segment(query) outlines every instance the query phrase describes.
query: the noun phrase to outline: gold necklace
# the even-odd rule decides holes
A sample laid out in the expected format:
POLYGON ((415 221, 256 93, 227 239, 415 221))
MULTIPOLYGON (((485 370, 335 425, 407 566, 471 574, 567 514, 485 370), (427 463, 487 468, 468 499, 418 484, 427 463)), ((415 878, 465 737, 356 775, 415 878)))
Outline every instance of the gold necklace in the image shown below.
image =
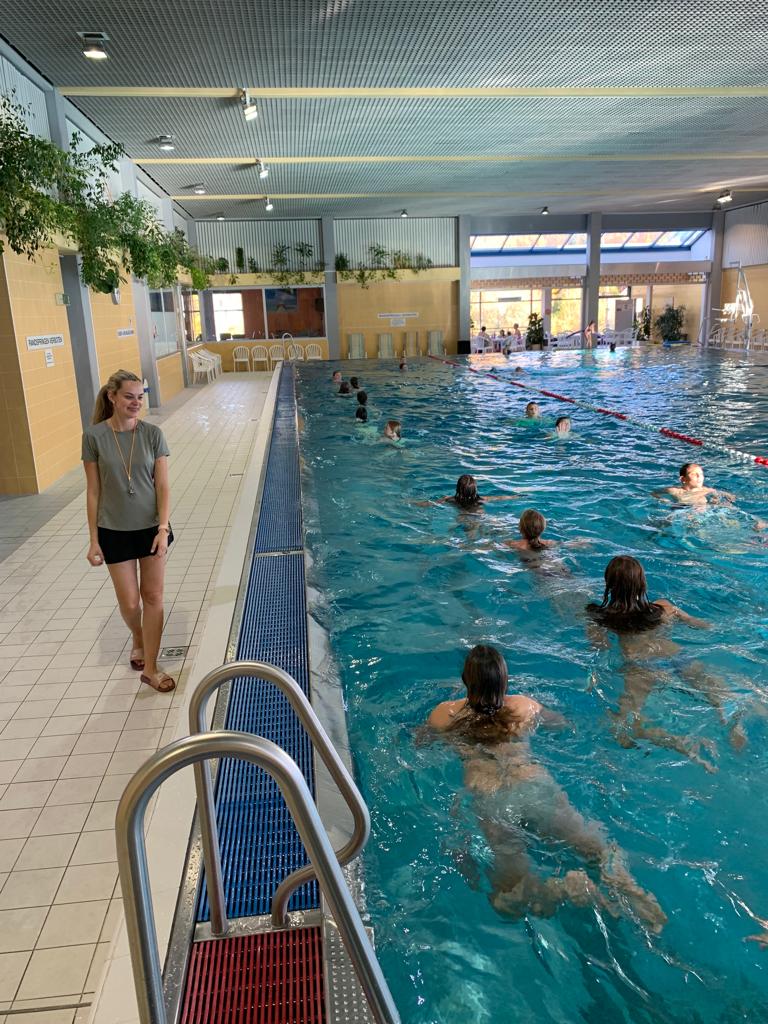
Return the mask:
POLYGON ((128 463, 126 464, 118 438, 113 425, 110 420, 110 426, 128 481, 128 495, 133 496, 135 492, 132 485, 131 478, 132 461, 134 450, 136 432, 138 425, 138 421, 133 429, 131 446, 128 463))

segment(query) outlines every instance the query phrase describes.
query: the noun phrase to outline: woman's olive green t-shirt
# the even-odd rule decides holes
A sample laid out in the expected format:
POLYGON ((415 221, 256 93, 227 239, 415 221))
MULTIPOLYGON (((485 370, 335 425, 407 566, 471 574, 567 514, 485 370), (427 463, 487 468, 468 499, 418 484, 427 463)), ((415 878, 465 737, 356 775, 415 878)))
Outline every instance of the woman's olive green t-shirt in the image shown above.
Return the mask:
POLYGON ((100 492, 97 523, 99 527, 119 531, 131 531, 150 528, 158 524, 157 498, 154 479, 154 466, 157 458, 170 455, 167 443, 160 428, 144 421, 138 421, 131 465, 131 483, 134 494, 129 494, 129 485, 125 467, 129 464, 133 431, 113 431, 106 420, 89 427, 84 431, 82 441, 82 461, 97 463, 100 481, 100 492))

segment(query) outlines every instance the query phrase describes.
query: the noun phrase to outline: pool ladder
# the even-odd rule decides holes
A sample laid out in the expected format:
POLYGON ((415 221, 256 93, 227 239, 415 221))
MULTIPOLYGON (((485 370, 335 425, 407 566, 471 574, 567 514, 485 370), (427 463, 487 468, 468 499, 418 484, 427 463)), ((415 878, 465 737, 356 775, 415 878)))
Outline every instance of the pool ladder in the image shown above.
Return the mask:
POLYGON ((273 927, 286 928, 288 902, 295 888, 316 877, 376 1024, 399 1024, 399 1015, 368 936, 340 867, 359 855, 370 833, 370 817, 362 796, 297 681, 274 665, 253 661, 237 661, 213 670, 202 679, 192 696, 189 711, 190 735, 161 748, 139 768, 127 785, 118 806, 116 824, 118 865, 141 1024, 168 1024, 159 952, 151 898, 143 823, 148 803, 160 785, 183 767, 194 767, 203 857, 211 914, 211 933, 217 938, 225 938, 229 930, 221 867, 210 760, 223 757, 242 759, 263 768, 277 783, 311 862, 285 878, 274 894, 271 913, 273 927), (338 851, 334 851, 306 782, 296 762, 276 744, 260 736, 229 730, 206 731, 206 710, 210 696, 226 682, 243 676, 269 681, 284 692, 353 815, 353 833, 338 851))

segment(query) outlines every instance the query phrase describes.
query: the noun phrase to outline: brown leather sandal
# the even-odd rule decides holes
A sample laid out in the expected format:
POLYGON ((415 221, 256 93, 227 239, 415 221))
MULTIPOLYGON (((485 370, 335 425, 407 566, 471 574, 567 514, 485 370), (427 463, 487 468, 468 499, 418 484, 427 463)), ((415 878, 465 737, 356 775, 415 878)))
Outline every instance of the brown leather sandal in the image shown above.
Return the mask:
POLYGON ((168 693, 175 689, 176 684, 174 679, 164 672, 158 672, 155 680, 149 676, 142 674, 140 677, 141 682, 145 683, 160 693, 168 693))
POLYGON ((136 671, 143 671, 145 664, 142 648, 136 648, 131 650, 129 662, 131 668, 136 671))

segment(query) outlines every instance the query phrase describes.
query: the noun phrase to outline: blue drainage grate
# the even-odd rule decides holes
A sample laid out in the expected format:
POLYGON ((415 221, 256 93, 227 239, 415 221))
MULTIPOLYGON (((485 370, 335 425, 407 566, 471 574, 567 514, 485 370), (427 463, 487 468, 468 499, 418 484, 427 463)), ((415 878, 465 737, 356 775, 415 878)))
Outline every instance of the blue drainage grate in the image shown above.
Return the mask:
POLYGON ((255 551, 259 553, 278 551, 297 550, 303 547, 300 480, 293 374, 292 368, 283 367, 278 392, 278 399, 255 546, 255 551))
MULTIPOLYGON (((273 892, 284 877, 307 862, 306 854, 276 784, 262 770, 239 761, 223 760, 217 777, 216 804, 227 911, 231 918, 269 914, 273 892)), ((306 694, 309 688, 304 563, 302 552, 252 558, 237 649, 237 658, 267 661, 292 674, 306 694)), ((274 741, 295 759, 314 793, 314 782, 311 743, 284 696, 265 681, 239 678, 232 682, 225 727, 252 732, 274 741)), ((298 459, 292 370, 283 368, 259 529, 264 516, 264 503, 272 491, 295 470, 297 498, 286 529, 301 540, 301 515, 298 490, 298 459)), ((291 910, 311 909, 320 905, 315 882, 296 891, 289 905, 291 910)), ((203 882, 198 912, 199 921, 210 920, 207 893, 203 882)), ((278 528, 275 535, 288 536, 278 528)))

